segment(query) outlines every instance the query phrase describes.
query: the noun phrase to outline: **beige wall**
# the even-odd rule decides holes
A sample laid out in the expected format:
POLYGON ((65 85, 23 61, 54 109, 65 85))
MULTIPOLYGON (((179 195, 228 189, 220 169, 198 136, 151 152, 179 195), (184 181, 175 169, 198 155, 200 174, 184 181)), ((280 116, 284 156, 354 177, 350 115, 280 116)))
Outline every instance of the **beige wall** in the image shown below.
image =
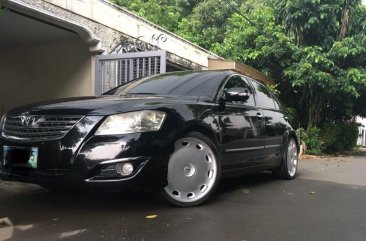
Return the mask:
POLYGON ((0 115, 11 108, 28 103, 43 100, 93 94, 92 71, 92 57, 88 50, 87 46, 79 40, 71 40, 73 41, 45 44, 35 46, 0 49, 0 115))

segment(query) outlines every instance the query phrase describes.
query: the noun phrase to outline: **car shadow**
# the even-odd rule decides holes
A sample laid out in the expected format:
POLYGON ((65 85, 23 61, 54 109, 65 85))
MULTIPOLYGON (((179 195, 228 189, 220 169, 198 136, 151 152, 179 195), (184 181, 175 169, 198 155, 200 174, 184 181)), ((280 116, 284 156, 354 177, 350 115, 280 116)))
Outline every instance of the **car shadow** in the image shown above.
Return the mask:
MULTIPOLYGON (((19 210, 28 210, 31 212, 38 212, 51 211, 64 210, 66 207, 69 211, 76 210, 94 210, 100 208, 104 210, 119 211, 131 211, 144 209, 149 210, 153 209, 156 210, 168 207, 173 207, 164 200, 158 192, 149 190, 137 190, 107 191, 100 190, 82 191, 67 191, 51 192, 39 187, 35 186, 22 192, 16 192, 9 195, 3 195, 0 199, 0 213, 7 215, 15 215, 18 213, 24 216, 19 210)), ((261 185, 265 185, 276 181, 269 171, 262 173, 252 174, 240 177, 222 179, 218 188, 213 196, 218 196, 247 188, 254 188, 261 185)), ((34 216, 30 215, 32 218, 34 221, 34 216)))
POLYGON ((117 225, 131 227, 125 220, 143 223, 148 221, 147 216, 156 214, 167 217, 176 216, 180 217, 184 221, 188 212, 190 216, 198 213, 206 215, 213 212, 221 207, 225 207, 231 202, 239 202, 245 205, 248 201, 243 197, 250 197, 246 194, 262 188, 267 189, 267 185, 271 189, 272 185, 276 185, 276 180, 269 171, 264 173, 252 174, 240 177, 223 179, 212 197, 203 205, 196 207, 185 209, 175 207, 166 202, 162 197, 155 192, 150 191, 132 190, 127 190, 118 192, 104 191, 99 190, 91 191, 76 191, 50 192, 36 186, 27 189, 23 189, 19 192, 9 190, 4 194, 0 188, 0 218, 6 218, 10 220, 13 226, 12 237, 4 240, 24 240, 30 235, 39 235, 38 233, 49 229, 48 234, 53 235, 48 238, 50 240, 56 240, 66 232, 72 230, 81 232, 85 229, 90 231, 95 229, 94 225, 105 227, 106 223, 109 225, 117 225), (28 226, 33 228, 25 230, 28 226))
POLYGON ((270 172, 260 172, 262 173, 249 174, 242 176, 236 177, 226 178, 222 180, 218 189, 218 194, 222 193, 226 193, 240 189, 247 188, 251 188, 257 186, 264 185, 270 182, 276 181, 277 179, 273 177, 272 173, 270 172))

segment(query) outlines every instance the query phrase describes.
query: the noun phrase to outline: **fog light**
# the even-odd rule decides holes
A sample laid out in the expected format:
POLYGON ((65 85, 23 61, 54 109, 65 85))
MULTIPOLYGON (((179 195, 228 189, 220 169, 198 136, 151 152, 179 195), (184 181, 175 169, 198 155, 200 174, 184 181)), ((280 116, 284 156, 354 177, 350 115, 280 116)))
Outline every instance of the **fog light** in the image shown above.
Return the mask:
POLYGON ((116 169, 117 173, 118 173, 123 176, 127 176, 131 174, 134 170, 134 168, 132 164, 127 162, 128 163, 119 163, 116 165, 116 169))

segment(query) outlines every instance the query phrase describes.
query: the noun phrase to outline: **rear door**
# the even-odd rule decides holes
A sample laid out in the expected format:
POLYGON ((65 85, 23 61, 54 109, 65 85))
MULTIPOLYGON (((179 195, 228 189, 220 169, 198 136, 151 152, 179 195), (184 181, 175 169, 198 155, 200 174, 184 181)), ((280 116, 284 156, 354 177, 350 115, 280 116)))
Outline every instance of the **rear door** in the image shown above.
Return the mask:
POLYGON ((263 157, 264 149, 264 127, 262 115, 262 111, 258 110, 255 104, 253 87, 249 84, 247 79, 239 75, 235 75, 230 77, 224 86, 223 91, 227 90, 234 87, 241 87, 250 89, 251 95, 248 100, 244 102, 238 101, 225 101, 219 109, 218 119, 221 130, 221 140, 224 150, 222 166, 224 170, 228 170, 252 166, 258 164, 258 159, 263 157))
POLYGON ((271 93, 265 86, 258 82, 252 79, 252 83, 255 89, 256 95, 256 103, 258 108, 260 108, 263 114, 265 134, 265 149, 264 154, 266 163, 277 162, 281 162, 281 153, 284 137, 285 133, 286 135, 287 125, 286 118, 279 108, 279 105, 276 100, 271 93))

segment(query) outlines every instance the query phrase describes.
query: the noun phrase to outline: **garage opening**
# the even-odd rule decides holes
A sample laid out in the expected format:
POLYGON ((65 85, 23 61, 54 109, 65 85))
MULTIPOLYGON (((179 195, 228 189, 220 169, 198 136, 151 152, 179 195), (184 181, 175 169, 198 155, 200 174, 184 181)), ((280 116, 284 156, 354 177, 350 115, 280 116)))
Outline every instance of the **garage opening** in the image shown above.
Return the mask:
POLYGON ((92 67, 92 56, 87 46, 82 40, 79 35, 67 29, 56 26, 40 19, 9 10, 5 10, 0 13, 0 115, 2 115, 8 110, 17 106, 28 103, 59 98, 93 94, 92 67))

